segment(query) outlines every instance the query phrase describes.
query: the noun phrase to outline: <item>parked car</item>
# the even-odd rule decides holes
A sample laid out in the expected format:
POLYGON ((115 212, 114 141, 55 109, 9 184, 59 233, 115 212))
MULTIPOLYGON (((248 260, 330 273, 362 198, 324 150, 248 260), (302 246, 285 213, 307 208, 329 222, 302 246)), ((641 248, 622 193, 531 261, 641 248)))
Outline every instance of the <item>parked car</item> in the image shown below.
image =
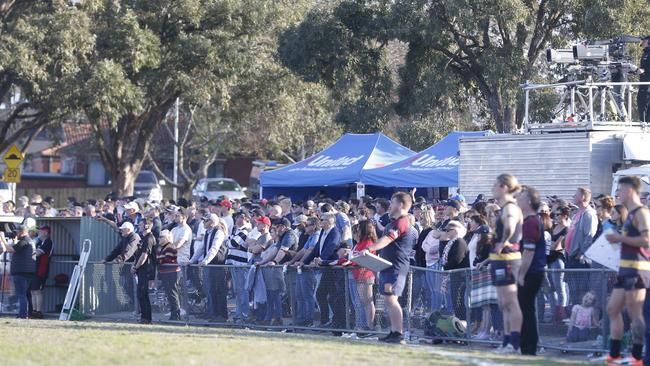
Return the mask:
POLYGON ((149 201, 161 201, 163 198, 162 190, 161 186, 165 185, 165 180, 158 180, 156 176, 152 171, 146 170, 141 170, 136 179, 134 187, 134 196, 137 198, 143 198, 149 201))
POLYGON ((226 196, 230 199, 241 199, 246 197, 246 188, 242 188, 235 180, 227 178, 208 178, 206 179, 201 179, 192 191, 193 199, 198 200, 203 197, 210 199, 217 199, 222 196, 226 196))

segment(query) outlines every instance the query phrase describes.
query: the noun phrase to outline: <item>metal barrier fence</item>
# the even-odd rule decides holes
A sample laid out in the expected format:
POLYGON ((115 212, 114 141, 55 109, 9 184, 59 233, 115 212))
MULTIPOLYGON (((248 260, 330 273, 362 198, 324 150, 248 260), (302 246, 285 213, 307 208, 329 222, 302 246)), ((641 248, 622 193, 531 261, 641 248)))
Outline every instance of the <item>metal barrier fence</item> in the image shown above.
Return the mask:
MULTIPOLYGON (((154 279, 139 283, 138 278, 130 273, 131 264, 105 264, 90 261, 82 278, 78 307, 86 316, 138 320, 138 289, 151 300, 153 321, 167 321, 187 324, 231 326, 355 333, 362 336, 388 332, 389 322, 374 276, 363 275, 349 267, 293 267, 181 266, 179 272, 157 273, 154 279)), ((422 339, 483 344, 500 344, 503 320, 498 307, 495 288, 491 284, 487 270, 468 270, 443 271, 412 267, 400 303, 404 310, 404 327, 406 336, 412 340, 422 339)), ((605 269, 548 269, 536 302, 540 347, 565 351, 600 352, 605 351, 609 327, 605 308, 616 277, 616 272, 605 269)), ((17 300, 10 281, 4 275, 1 313, 15 312, 17 300)))

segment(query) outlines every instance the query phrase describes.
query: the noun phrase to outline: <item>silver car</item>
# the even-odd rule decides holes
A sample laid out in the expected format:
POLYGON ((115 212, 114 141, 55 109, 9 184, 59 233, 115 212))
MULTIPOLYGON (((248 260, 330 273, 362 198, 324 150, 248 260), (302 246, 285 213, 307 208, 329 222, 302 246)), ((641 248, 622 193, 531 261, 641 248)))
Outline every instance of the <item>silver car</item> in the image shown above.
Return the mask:
POLYGON ((162 186, 166 185, 164 180, 158 180, 154 172, 147 170, 141 170, 136 179, 134 187, 134 196, 137 198, 142 198, 149 201, 153 201, 160 202, 163 198, 162 186))
POLYGON ((193 199, 197 201, 203 197, 210 199, 208 200, 217 199, 222 196, 226 196, 229 200, 246 198, 246 188, 242 188, 235 180, 228 178, 206 178, 199 181, 192 192, 193 199))

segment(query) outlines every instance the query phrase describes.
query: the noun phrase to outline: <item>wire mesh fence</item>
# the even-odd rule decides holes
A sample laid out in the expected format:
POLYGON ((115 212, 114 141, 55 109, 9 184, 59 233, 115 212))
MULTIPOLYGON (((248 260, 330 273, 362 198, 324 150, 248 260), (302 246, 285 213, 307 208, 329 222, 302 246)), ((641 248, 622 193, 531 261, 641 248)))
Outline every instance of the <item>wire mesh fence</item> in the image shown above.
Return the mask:
MULTIPOLYGON (((362 274, 350 267, 240 266, 184 266, 167 268, 162 266, 148 276, 131 274, 131 263, 113 264, 88 263, 82 278, 78 307, 85 316, 137 320, 142 319, 139 302, 149 300, 153 322, 165 321, 193 324, 315 331, 352 334, 364 337, 388 332, 390 323, 384 302, 378 291, 376 275, 371 273, 362 274)), ((405 333, 413 341, 420 339, 438 342, 499 343, 503 332, 503 321, 497 298, 497 290, 492 284, 487 268, 449 271, 412 267, 400 303, 403 309, 405 333)), ((616 272, 603 268, 586 269, 547 269, 535 302, 535 311, 541 347, 570 351, 601 352, 607 348, 609 324, 606 314, 606 304, 616 278, 616 272)), ((2 313, 16 313, 19 304, 9 275, 8 271, 1 276, 0 300, 2 313)), ((58 311, 51 305, 47 312, 58 311)))

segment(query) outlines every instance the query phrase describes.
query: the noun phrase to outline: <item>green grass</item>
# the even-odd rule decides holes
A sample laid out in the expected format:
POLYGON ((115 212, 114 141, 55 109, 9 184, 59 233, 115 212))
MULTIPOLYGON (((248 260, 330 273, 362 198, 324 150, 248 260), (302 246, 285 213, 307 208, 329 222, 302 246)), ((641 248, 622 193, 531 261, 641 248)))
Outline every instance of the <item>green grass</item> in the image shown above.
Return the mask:
POLYGON ((398 346, 379 344, 375 341, 360 341, 326 336, 257 331, 160 325, 146 326, 122 323, 87 322, 63 322, 51 320, 20 320, 1 318, 0 325, 4 341, 1 357, 3 365, 210 365, 305 365, 309 366, 332 365, 488 365, 574 365, 579 363, 575 357, 568 359, 493 355, 489 352, 461 347, 449 347, 418 345, 398 346))

